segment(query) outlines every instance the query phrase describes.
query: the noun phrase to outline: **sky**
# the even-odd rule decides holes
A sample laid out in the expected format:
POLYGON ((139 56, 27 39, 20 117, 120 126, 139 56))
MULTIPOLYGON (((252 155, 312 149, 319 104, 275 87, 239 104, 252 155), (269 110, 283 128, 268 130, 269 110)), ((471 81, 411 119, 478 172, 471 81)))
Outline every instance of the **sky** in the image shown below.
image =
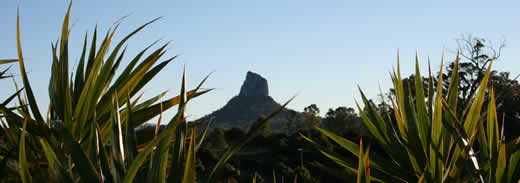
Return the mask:
MULTIPOLYGON (((422 73, 427 73, 429 57, 433 71, 439 71, 441 56, 444 51, 446 62, 454 59, 457 48, 456 39, 469 34, 491 40, 496 44, 507 41, 500 60, 494 64, 494 70, 509 71, 514 76, 519 75, 520 21, 520 1, 446 1, 352 1, 266 0, 260 1, 226 0, 216 1, 138 0, 75 0, 72 5, 70 46, 72 67, 77 63, 85 34, 91 35, 97 24, 101 36, 121 18, 126 16, 118 30, 117 41, 139 26, 157 17, 163 17, 127 42, 128 49, 123 66, 143 48, 157 40, 161 43, 171 42, 165 57, 180 56, 142 90, 147 98, 168 90, 167 98, 178 95, 184 66, 186 67, 188 88, 193 88, 208 74, 214 72, 204 86, 215 90, 192 101, 189 105, 187 115, 193 120, 218 109, 239 92, 247 71, 257 72, 268 80, 270 95, 281 104, 296 95, 288 107, 299 111, 311 104, 317 104, 323 117, 328 109, 341 106, 354 107, 359 97, 358 85, 371 98, 377 98, 380 90, 385 92, 392 86, 389 74, 396 65, 397 50, 399 49, 402 75, 407 76, 414 71, 415 57, 417 52, 422 73)), ((29 77, 41 109, 46 111, 48 103, 48 87, 51 63, 51 46, 58 38, 69 1, 65 0, 3 0, 0 7, 0 21, 2 26, 0 37, 0 59, 16 58, 16 10, 20 7, 22 45, 29 77)), ((6 98, 15 91, 11 81, 1 81, 0 99, 6 98)), ((14 65, 11 69, 20 83, 22 79, 15 73, 19 66, 14 65)))

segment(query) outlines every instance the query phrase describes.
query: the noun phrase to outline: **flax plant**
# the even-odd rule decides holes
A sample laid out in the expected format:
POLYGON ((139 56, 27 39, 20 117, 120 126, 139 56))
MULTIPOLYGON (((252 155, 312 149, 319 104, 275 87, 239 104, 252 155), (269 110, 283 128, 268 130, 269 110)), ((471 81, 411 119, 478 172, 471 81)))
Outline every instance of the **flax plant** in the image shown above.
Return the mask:
MULTIPOLYGON (((395 95, 390 98, 394 115, 379 113, 373 104, 369 102, 364 93, 360 90, 364 108, 357 106, 366 126, 369 130, 375 141, 381 148, 383 152, 371 153, 365 161, 361 145, 322 129, 318 130, 358 157, 359 161, 358 170, 355 162, 325 148, 304 136, 308 141, 312 143, 326 156, 334 161, 343 168, 339 170, 322 165, 318 163, 317 166, 344 180, 355 181, 356 173, 362 171, 362 162, 369 162, 370 174, 357 174, 357 182, 363 182, 367 179, 376 182, 487 182, 506 183, 519 181, 520 175, 520 168, 519 164, 520 156, 520 137, 506 144, 504 140, 503 129, 500 133, 497 116, 493 89, 488 84, 491 68, 491 62, 477 92, 468 106, 461 106, 466 110, 461 115, 457 113, 457 100, 459 95, 458 82, 458 55, 457 57, 447 92, 443 93, 442 87, 434 87, 434 79, 430 73, 428 79, 428 85, 424 87, 416 56, 415 83, 408 83, 415 86, 415 93, 405 87, 401 77, 398 57, 397 71, 392 72, 391 76, 395 91, 395 95), (486 94, 488 97, 486 110, 484 106, 486 94)), ((441 69, 437 82, 437 86, 442 86, 442 64, 441 60, 441 69)))
MULTIPOLYGON (((187 123, 185 114, 186 106, 189 101, 212 90, 200 88, 208 77, 204 78, 195 89, 188 91, 186 87, 185 70, 182 76, 181 90, 178 96, 160 101, 165 92, 143 101, 140 92, 165 66, 173 61, 176 57, 164 59, 167 43, 147 54, 155 43, 146 47, 130 60, 124 69, 120 67, 126 53, 126 41, 158 19, 155 19, 139 27, 118 42, 114 48, 109 49, 119 24, 106 33, 99 45, 96 28, 88 46, 88 35, 84 40, 78 65, 73 72, 69 72, 69 21, 71 5, 69 5, 62 27, 60 38, 57 43, 52 45, 52 63, 49 90, 50 101, 48 114, 45 118, 40 111, 26 71, 22 50, 19 17, 17 23, 17 43, 18 59, 0 60, 0 64, 18 62, 24 87, 5 100, 0 106, 1 129, 3 133, 1 149, 7 152, 1 156, 0 182, 87 182, 91 183, 102 182, 106 183, 131 182, 196 182, 196 152, 207 132, 207 128, 202 135, 195 132, 194 127, 203 123, 187 123), (177 112, 167 124, 165 129, 156 134, 154 138, 139 148, 136 139, 135 128, 168 110, 177 105, 177 112), (6 106, 17 97, 19 105, 10 108, 6 106)), ((212 172, 209 182, 217 182, 221 175, 220 170, 233 154, 257 134, 273 115, 281 111, 287 103, 268 117, 259 119, 257 126, 252 128, 246 137, 240 140, 223 154, 222 158, 212 172)))

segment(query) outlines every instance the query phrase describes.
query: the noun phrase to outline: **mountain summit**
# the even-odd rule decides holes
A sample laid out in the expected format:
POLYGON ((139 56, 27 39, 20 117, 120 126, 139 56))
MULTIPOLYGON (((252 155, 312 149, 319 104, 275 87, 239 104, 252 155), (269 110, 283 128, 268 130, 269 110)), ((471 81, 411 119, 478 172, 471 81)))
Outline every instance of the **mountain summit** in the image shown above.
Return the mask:
POLYGON ((242 86, 240 91, 239 96, 250 97, 264 97, 269 96, 269 93, 267 80, 258 74, 248 71, 246 77, 246 78, 242 86))
MULTIPOLYGON (((267 116, 279 108, 281 105, 274 100, 269 94, 268 82, 265 78, 258 74, 250 71, 248 71, 244 82, 243 83, 239 94, 228 101, 226 105, 214 112, 198 120, 202 120, 214 117, 211 127, 233 128, 238 128, 246 130, 252 125, 252 123, 262 115, 267 116)), ((285 109, 271 120, 271 128, 276 129, 284 129, 286 124, 288 115, 292 111, 295 115, 299 114, 293 110, 285 109)))

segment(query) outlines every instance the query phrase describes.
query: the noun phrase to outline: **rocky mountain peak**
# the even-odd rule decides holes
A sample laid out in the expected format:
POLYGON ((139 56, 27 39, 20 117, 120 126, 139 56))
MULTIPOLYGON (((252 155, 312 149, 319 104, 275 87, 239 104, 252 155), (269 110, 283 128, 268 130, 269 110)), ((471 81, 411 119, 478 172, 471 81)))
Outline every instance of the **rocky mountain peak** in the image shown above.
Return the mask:
POLYGON ((269 96, 267 80, 258 74, 250 71, 248 71, 246 77, 246 78, 242 86, 240 91, 239 96, 258 97, 264 97, 269 96))
MULTIPOLYGON (((246 73, 246 78, 242 86, 239 95, 232 98, 221 108, 207 115, 200 119, 196 120, 197 121, 213 118, 214 127, 227 128, 238 128, 244 130, 249 129, 258 118, 262 116, 267 116, 279 109, 281 105, 269 96, 267 80, 258 74, 250 71, 246 73)), ((277 115, 271 119, 270 125, 272 129, 281 130, 285 128, 289 118, 290 112, 294 112, 298 115, 301 114, 289 109, 284 109, 277 115)), ((299 118, 303 119, 303 115, 299 118)), ((201 126, 202 130, 205 126, 201 126)))

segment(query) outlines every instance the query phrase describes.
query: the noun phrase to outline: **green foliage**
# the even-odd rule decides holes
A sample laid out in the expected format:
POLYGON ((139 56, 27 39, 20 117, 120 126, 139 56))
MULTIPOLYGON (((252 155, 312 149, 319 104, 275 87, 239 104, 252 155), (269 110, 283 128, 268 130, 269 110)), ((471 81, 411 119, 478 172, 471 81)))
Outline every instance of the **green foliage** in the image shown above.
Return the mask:
POLYGON ((312 104, 304 108, 304 114, 306 119, 308 123, 308 126, 314 128, 318 128, 322 122, 320 117, 319 116, 320 111, 316 104, 312 104))
POLYGON ((348 107, 339 107, 335 109, 330 109, 326 114, 324 121, 324 127, 328 130, 336 134, 341 135, 347 135, 364 136, 368 135, 368 131, 364 127, 361 117, 356 113, 354 108, 348 107))
MULTIPOLYGON (((160 71, 177 57, 168 58, 159 63, 166 51, 167 43, 146 55, 147 50, 151 49, 153 44, 145 48, 132 58, 127 66, 121 69, 120 66, 126 52, 124 48, 126 41, 156 20, 151 21, 139 27, 118 42, 113 49, 109 49, 119 24, 108 31, 100 44, 97 43, 97 30, 95 30, 89 49, 86 35, 78 65, 74 72, 69 73, 69 30, 70 4, 64 19, 59 43, 52 44, 52 72, 49 85, 50 102, 48 114, 45 119, 41 114, 26 72, 22 52, 19 17, 17 28, 17 41, 18 59, 0 60, 0 65, 18 62, 24 87, 0 104, 0 114, 2 137, 2 154, 2 173, 0 181, 25 182, 142 182, 146 181, 157 182, 196 182, 196 153, 207 131, 200 135, 193 129, 202 123, 187 123, 185 115, 186 106, 190 100, 210 91, 201 89, 202 84, 206 81, 207 77, 193 90, 187 91, 185 73, 183 73, 180 95, 159 102, 166 92, 140 102, 142 95, 137 95, 160 71), (167 124, 167 128, 155 133, 149 140, 139 143, 134 129, 174 106, 177 106, 177 113, 167 124), (10 108, 6 106, 17 97, 19 105, 10 108)), ((225 162, 243 146, 262 131, 262 129, 276 113, 282 110, 286 104, 266 118, 261 118, 246 136, 239 139, 224 154, 212 171, 210 182, 218 181, 225 162)), ((7 77, 2 71, 0 79, 7 77)))
POLYGON ((211 173, 209 177, 209 182, 216 182, 219 177, 220 177, 222 173, 222 167, 224 167, 226 163, 230 159, 233 154, 239 151, 241 147, 243 147, 246 143, 254 138, 254 137, 259 135, 264 132, 263 129, 266 128, 267 124, 269 123, 269 119, 273 118, 276 115, 284 109, 284 107, 293 99, 291 99, 274 112, 269 116, 264 118, 264 117, 259 118, 253 125, 245 136, 239 140, 233 145, 225 151, 221 158, 217 163, 211 173))
MULTIPOLYGON (((418 62, 416 58, 415 92, 406 89, 401 78, 399 63, 396 71, 391 74, 394 86, 395 94, 391 99, 394 114, 392 120, 389 114, 381 114, 361 91, 362 100, 365 105, 364 111, 358 104, 359 112, 376 143, 382 148, 381 152, 367 154, 362 151, 363 146, 324 130, 319 130, 338 144, 358 157, 359 161, 357 171, 354 163, 327 149, 322 148, 312 140, 307 138, 310 142, 315 144, 323 154, 333 160, 348 172, 357 172, 358 182, 369 178, 377 182, 474 182, 478 180, 482 182, 515 182, 520 178, 518 162, 519 158, 518 138, 507 144, 502 140, 503 132, 499 133, 498 120, 496 116, 495 97, 492 89, 490 90, 489 101, 487 110, 482 110, 490 76, 491 61, 471 102, 462 107, 467 109, 465 113, 457 113, 457 99, 459 95, 458 80, 458 59, 457 57, 449 86, 445 94, 440 86, 433 91, 431 72, 429 79, 428 86, 424 87, 418 67, 418 62), (362 162, 370 162, 370 174, 364 174, 362 162)), ((348 179, 352 173, 334 174, 335 170, 324 167, 327 171, 344 179, 348 179)), ((441 63, 441 70, 437 81, 442 87, 443 79, 441 63)))
POLYGON ((360 141, 358 166, 357 173, 357 183, 370 183, 370 177, 369 158, 369 149, 366 150, 366 153, 363 149, 363 145, 362 141, 360 141))
MULTIPOLYGON (((267 183, 275 179, 278 182, 293 182, 295 177, 302 182, 338 182, 338 179, 327 175, 319 169, 312 167, 313 162, 319 162, 326 165, 334 165, 334 163, 323 156, 309 143, 296 133, 288 134, 281 131, 274 131, 267 136, 259 135, 253 139, 230 159, 225 166, 221 180, 234 179, 240 182, 250 182, 252 176, 255 172, 263 177, 267 183), (299 175, 302 164, 307 170, 309 179, 299 175), (276 176, 272 177, 274 169, 276 176)), ((197 155, 200 161, 204 163, 204 167, 213 167, 226 149, 220 148, 213 143, 214 137, 223 136, 222 141, 231 145, 246 134, 238 129, 228 129, 214 128, 208 135, 207 141, 204 141, 197 155), (221 134, 218 136, 215 133, 221 134)), ((328 138, 322 138, 323 135, 316 129, 304 129, 299 132, 306 134, 310 137, 314 138, 318 143, 323 144, 329 149, 338 149, 330 143, 328 138)), ((205 169, 198 169, 197 175, 203 183, 209 175, 211 170, 205 169)), ((355 156, 348 157, 355 160, 355 156)))

